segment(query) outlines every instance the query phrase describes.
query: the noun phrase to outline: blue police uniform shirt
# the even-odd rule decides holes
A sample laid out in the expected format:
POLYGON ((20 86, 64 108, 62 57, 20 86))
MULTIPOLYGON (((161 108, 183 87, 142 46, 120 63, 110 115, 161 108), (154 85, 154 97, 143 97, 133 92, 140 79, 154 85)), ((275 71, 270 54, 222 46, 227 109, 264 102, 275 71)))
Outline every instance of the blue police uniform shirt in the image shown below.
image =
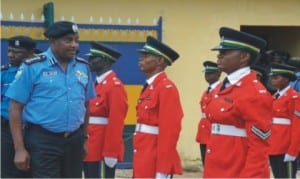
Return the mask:
POLYGON ((300 92, 300 72, 297 72, 296 75, 297 79, 294 81, 290 82, 290 86, 298 92, 300 92))
POLYGON ((8 64, 9 65, 3 65, 5 66, 1 67, 1 118, 5 120, 9 120, 9 98, 5 96, 5 94, 7 90, 11 84, 14 79, 15 75, 16 74, 19 67, 8 64))
POLYGON ((25 121, 38 125, 52 132, 70 132, 76 130, 83 124, 86 110, 85 106, 85 102, 95 97, 94 85, 92 79, 91 73, 87 64, 76 59, 72 59, 69 63, 66 72, 61 68, 50 47, 46 52, 40 54, 40 56, 44 55, 46 59, 41 61, 30 64, 23 63, 19 69, 11 86, 5 95, 25 105, 22 114, 25 121))

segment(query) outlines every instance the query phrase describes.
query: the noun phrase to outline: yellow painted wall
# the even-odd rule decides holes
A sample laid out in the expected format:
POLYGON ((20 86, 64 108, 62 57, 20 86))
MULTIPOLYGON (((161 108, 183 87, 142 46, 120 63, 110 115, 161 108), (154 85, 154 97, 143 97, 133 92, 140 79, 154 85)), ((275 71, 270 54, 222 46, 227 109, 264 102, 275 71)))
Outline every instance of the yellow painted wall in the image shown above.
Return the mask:
MULTIPOLYGON (((174 80, 178 87, 180 92, 185 114, 183 121, 183 126, 178 148, 185 165, 189 165, 188 161, 197 160, 199 163, 199 148, 195 141, 196 128, 200 115, 198 102, 202 92, 207 86, 204 80, 202 72, 202 62, 207 59, 216 60, 216 53, 209 50, 219 43, 218 30, 221 26, 227 26, 239 29, 240 25, 288 26, 300 26, 300 0, 142 0, 53 0, 55 9, 55 20, 60 20, 62 15, 68 21, 73 15, 77 23, 88 23, 91 15, 96 23, 100 22, 98 18, 102 16, 104 23, 108 23, 111 16, 113 24, 116 24, 119 17, 124 24, 129 17, 134 25, 137 17, 141 25, 153 25, 153 19, 158 19, 161 15, 163 19, 163 41, 168 44, 179 52, 181 56, 167 71, 170 78, 174 80)), ((43 4, 49 2, 48 0, 1 0, 1 12, 3 20, 9 20, 10 12, 13 12, 15 18, 20 17, 17 14, 23 13, 27 22, 32 13, 36 16, 41 16, 43 4)), ((300 56, 300 50, 296 50, 294 56, 300 56)))

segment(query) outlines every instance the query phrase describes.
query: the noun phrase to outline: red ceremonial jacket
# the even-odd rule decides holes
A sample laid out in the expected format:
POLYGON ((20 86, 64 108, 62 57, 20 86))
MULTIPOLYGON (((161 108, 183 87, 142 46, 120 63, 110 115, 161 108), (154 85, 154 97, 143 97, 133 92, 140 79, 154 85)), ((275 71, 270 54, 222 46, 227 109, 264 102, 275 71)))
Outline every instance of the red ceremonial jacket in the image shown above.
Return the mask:
POLYGON ((207 144, 211 131, 210 121, 207 119, 206 114, 207 116, 207 111, 208 105, 216 88, 212 89, 208 94, 206 89, 203 93, 200 100, 200 107, 202 115, 202 116, 198 124, 198 128, 196 137, 196 141, 201 144, 207 144))
MULTIPOLYGON (((218 124, 215 129, 217 132, 221 129, 217 126, 224 125, 231 126, 235 128, 243 129, 245 133, 245 137, 220 134, 211 134, 207 147, 203 178, 216 178, 220 177, 225 178, 269 178, 270 172, 268 161, 268 146, 267 139, 270 134, 272 114, 272 97, 261 83, 256 78, 256 74, 251 72, 235 83, 221 91, 220 90, 222 83, 218 86, 208 108, 208 119, 211 121, 212 129, 214 124, 218 124)), ((231 132, 231 130, 227 130, 227 132, 231 132)))
POLYGON ((122 162, 124 153, 123 133, 124 123, 127 112, 128 107, 127 98, 127 94, 123 85, 114 72, 111 72, 104 80, 95 87, 96 94, 97 94, 96 98, 90 100, 90 116, 108 117, 108 125, 93 124, 89 124, 88 129, 88 133, 89 137, 87 143, 87 149, 88 151, 84 161, 101 161, 105 157, 111 157, 116 158, 122 162))
POLYGON ((300 102, 299 93, 294 90, 293 88, 289 87, 289 89, 281 96, 277 99, 274 98, 273 105, 273 115, 272 134, 269 140, 270 144, 270 155, 287 154, 294 156, 298 156, 300 140, 300 102), (282 119, 287 119, 291 122, 289 125, 281 124, 276 124, 276 118, 282 119))
POLYGON ((180 158, 176 148, 177 143, 181 129, 181 121, 183 116, 183 112, 178 91, 174 83, 167 78, 165 72, 161 72, 140 96, 136 107, 137 111, 137 123, 159 127, 159 134, 151 134, 139 132, 135 133, 133 141, 134 154, 133 161, 133 178, 155 178, 156 171, 166 174, 181 174, 182 170, 180 158))

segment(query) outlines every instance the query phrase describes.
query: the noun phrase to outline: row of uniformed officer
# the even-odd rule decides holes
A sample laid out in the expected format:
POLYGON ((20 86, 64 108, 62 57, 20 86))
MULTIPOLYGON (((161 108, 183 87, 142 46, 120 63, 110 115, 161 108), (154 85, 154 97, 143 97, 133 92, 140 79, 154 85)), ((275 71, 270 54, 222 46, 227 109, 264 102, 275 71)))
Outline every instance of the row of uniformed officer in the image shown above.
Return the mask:
POLYGON ((10 86, 16 74, 19 67, 24 59, 33 57, 35 50, 36 46, 36 42, 32 38, 25 36, 15 36, 8 39, 8 50, 7 55, 9 63, 1 66, 1 178, 10 178, 29 177, 31 173, 27 172, 23 172, 17 169, 14 163, 14 156, 15 152, 12 138, 11 133, 9 126, 9 98, 5 96, 6 91, 10 86))

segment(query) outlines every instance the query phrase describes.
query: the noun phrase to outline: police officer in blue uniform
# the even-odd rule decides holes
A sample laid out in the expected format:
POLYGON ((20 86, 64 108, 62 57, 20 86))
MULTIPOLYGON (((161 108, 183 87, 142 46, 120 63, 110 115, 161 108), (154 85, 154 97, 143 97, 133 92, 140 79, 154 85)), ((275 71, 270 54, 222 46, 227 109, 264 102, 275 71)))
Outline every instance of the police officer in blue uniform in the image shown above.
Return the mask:
POLYGON ((8 50, 7 54, 9 62, 8 64, 1 66, 1 178, 10 178, 29 177, 29 172, 23 172, 17 169, 14 163, 14 148, 11 134, 9 126, 9 113, 8 109, 9 105, 9 98, 5 97, 5 93, 9 87, 12 82, 19 67, 24 59, 34 57, 34 51, 36 46, 36 42, 32 38, 25 36, 15 36, 8 39, 8 50))
POLYGON ((25 60, 19 69, 11 86, 6 94, 10 99, 10 125, 12 132, 15 150, 15 163, 18 168, 25 171, 31 168, 33 178, 82 178, 82 160, 85 152, 84 147, 86 135, 86 129, 88 122, 89 100, 95 97, 94 86, 88 64, 84 59, 76 57, 79 44, 78 26, 72 22, 64 21, 60 21, 55 23, 46 30, 44 34, 49 40, 50 48, 46 51, 33 58, 25 60), (26 121, 24 140, 21 133, 22 133, 21 117, 26 121))

